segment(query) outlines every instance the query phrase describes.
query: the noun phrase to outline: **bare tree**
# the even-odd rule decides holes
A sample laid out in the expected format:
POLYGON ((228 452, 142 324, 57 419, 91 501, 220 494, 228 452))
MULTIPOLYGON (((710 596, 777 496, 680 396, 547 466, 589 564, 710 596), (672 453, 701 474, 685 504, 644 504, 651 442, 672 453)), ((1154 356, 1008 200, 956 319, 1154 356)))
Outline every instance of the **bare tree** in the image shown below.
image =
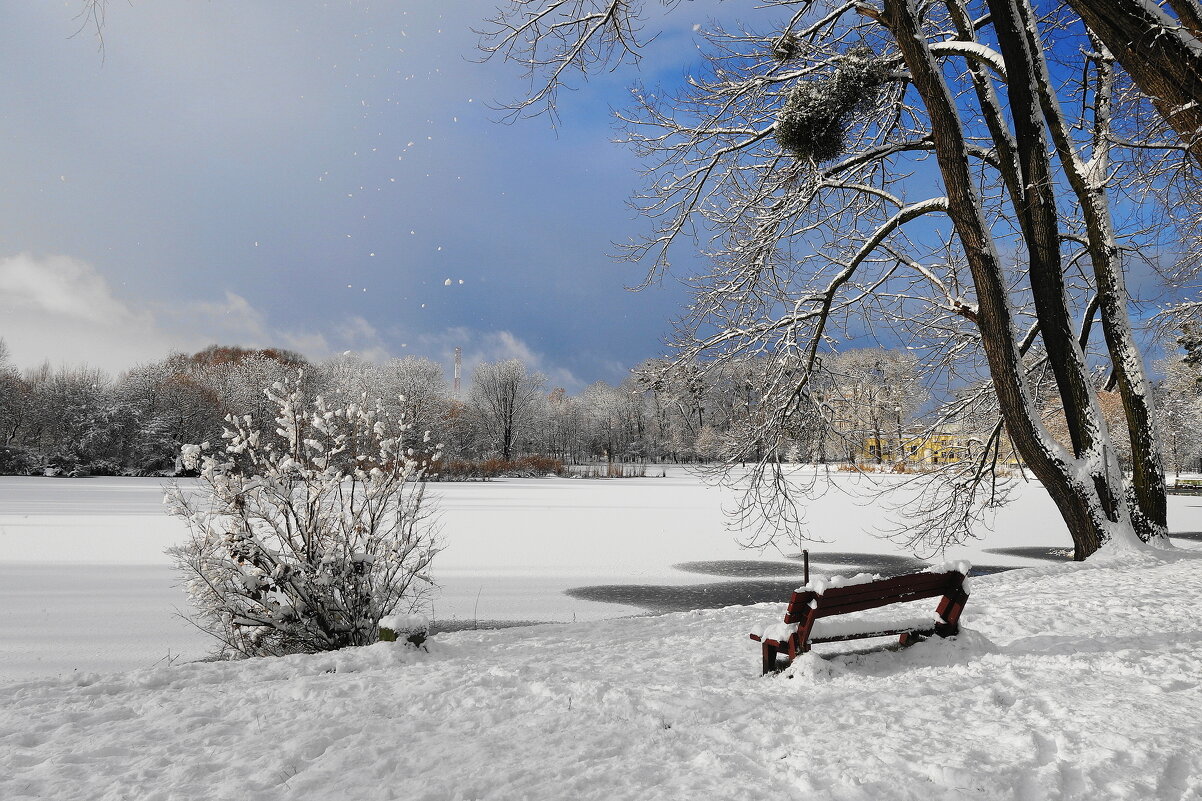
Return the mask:
POLYGON ((0 337, 0 447, 12 444, 25 424, 30 412, 28 400, 29 388, 22 379, 18 370, 10 363, 8 347, 4 339, 0 337))
MULTIPOLYGON (((658 226, 629 255, 656 257, 653 277, 666 267, 673 244, 699 232, 713 232, 712 265, 681 328, 680 363, 706 370, 730 360, 764 355, 772 366, 743 445, 762 448, 757 499, 775 496, 783 483, 772 458, 796 418, 822 403, 810 386, 831 343, 866 329, 907 339, 929 380, 963 380, 986 370, 1001 420, 975 462, 943 478, 941 521, 919 518, 933 545, 970 534, 974 510, 999 498, 992 473, 1003 430, 1058 505, 1082 560, 1108 539, 1135 542, 1164 536, 1164 475, 1158 459, 1149 387, 1129 323, 1122 254, 1109 200, 1111 58, 1099 44, 1082 41, 1072 83, 1063 91, 1052 81, 1043 38, 1056 19, 1039 19, 1026 0, 854 3, 773 0, 759 5, 787 13, 785 22, 761 33, 748 23, 708 31, 704 63, 677 92, 635 90, 636 110, 623 114, 628 140, 648 161, 649 181, 637 200, 658 226), (1108 362, 1122 397, 1131 441, 1133 481, 1125 482, 1086 361, 1089 349, 1108 362), (1030 376, 1033 365, 1049 374, 1071 442, 1062 446, 1040 418, 1030 376), (1100 317, 1103 343, 1089 336, 1100 317), (1083 101, 1069 106, 1066 91, 1083 101)), ((548 102, 568 69, 622 57, 633 44, 634 30, 620 36, 613 27, 636 17, 643 3, 511 2, 485 44, 539 73, 547 83, 524 102, 548 102)))
POLYGON ((1166 359, 1159 366, 1164 377, 1159 383, 1157 405, 1163 437, 1163 452, 1169 466, 1178 474, 1189 464, 1195 464, 1202 453, 1202 378, 1196 366, 1186 363, 1180 356, 1166 359))
POLYGON ((189 360, 181 354, 174 354, 160 361, 136 365, 123 374, 118 385, 118 392, 124 401, 141 409, 147 419, 156 421, 170 444, 169 453, 172 463, 182 444, 218 440, 223 427, 222 420, 226 413, 221 398, 194 374, 189 360))
POLYGON ((426 358, 407 356, 400 359, 391 359, 381 366, 380 374, 384 384, 379 396, 386 399, 386 407, 395 404, 396 411, 418 430, 431 432, 436 441, 441 441, 445 432, 450 408, 451 389, 446 379, 443 367, 438 363, 426 358))
POLYGON ((503 460, 508 461, 513 458, 516 443, 522 435, 529 433, 545 384, 545 377, 538 373, 528 374, 522 361, 513 359, 507 361, 481 364, 474 370, 468 405, 485 441, 498 452, 503 460))
POLYGON ((584 412, 578 399, 568 396, 565 389, 556 387, 550 394, 547 402, 548 424, 545 440, 548 454, 564 461, 575 461, 580 457, 582 450, 582 439, 585 426, 584 412))
POLYGON ((588 427, 588 435, 593 452, 611 463, 622 458, 628 445, 627 430, 621 392, 603 381, 599 381, 586 388, 579 398, 579 402, 584 412, 588 427))
POLYGON ((870 454, 878 465, 886 458, 903 462, 907 456, 898 449, 903 448, 904 428, 929 396, 929 392, 918 380, 918 361, 910 352, 875 348, 845 351, 825 360, 825 367, 830 373, 830 389, 826 394, 826 406, 832 414, 831 427, 844 441, 849 450, 849 461, 853 461, 855 452, 870 442, 870 454))
POLYGON ((318 383, 325 394, 353 400, 364 399, 371 401, 379 399, 389 413, 404 417, 416 430, 429 431, 436 442, 445 441, 451 406, 450 389, 441 365, 426 358, 411 356, 389 360, 380 366, 349 352, 332 358, 320 365, 318 383))

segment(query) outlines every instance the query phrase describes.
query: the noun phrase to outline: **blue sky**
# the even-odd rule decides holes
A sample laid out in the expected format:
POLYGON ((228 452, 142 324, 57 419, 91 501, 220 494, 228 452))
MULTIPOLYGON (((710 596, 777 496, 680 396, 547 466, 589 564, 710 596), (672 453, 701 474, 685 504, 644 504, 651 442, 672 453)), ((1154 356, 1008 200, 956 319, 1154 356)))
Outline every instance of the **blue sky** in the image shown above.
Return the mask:
MULTIPOLYGON (((619 381, 630 366, 656 354, 686 295, 673 281, 636 294, 624 289, 644 276, 640 267, 610 260, 611 244, 641 229, 624 202, 637 181, 635 156, 611 142, 610 107, 621 104, 633 72, 602 76, 562 98, 562 123, 554 129, 545 118, 500 125, 490 104, 525 91, 518 68, 498 62, 476 63, 474 33, 493 3, 473 0, 374 3, 340 0, 322 3, 167 0, 109 3, 102 51, 90 30, 79 32, 78 1, 12 4, 0 35, 0 102, 6 117, 0 129, 0 331, 18 364, 85 362, 113 370, 214 343, 290 347, 317 359, 349 349, 374 358, 414 353, 449 363, 454 346, 463 346, 467 362, 518 356, 573 391, 597 379, 619 381)), ((710 0, 680 6, 641 70, 645 81, 682 74, 693 56, 692 29, 716 3, 710 0)))
MULTIPOLYGON (((492 0, 335 0, 309 4, 286 0, 111 0, 101 47, 77 16, 82 0, 12 4, 0 34, 0 283, 0 332, 18 365, 88 363, 112 371, 214 343, 292 348, 318 360, 350 349, 374 360, 415 353, 450 365, 454 347, 463 347, 467 364, 516 356, 572 392, 598 379, 617 383, 636 362, 663 353, 663 339, 688 296, 673 278, 636 294, 624 288, 643 279, 644 268, 611 260, 612 245, 645 229, 625 202, 639 180, 637 157, 613 141, 612 108, 623 106, 631 82, 676 84, 695 62, 694 28, 722 8, 720 0, 689 0, 675 5, 639 70, 603 73, 561 97, 559 127, 544 118, 501 124, 492 103, 521 96, 528 89, 516 65, 479 61, 473 32, 492 11, 492 0)), ((681 248, 673 262, 678 276, 690 273, 695 256, 681 248)), ((1154 282, 1133 274, 1135 293, 1155 298, 1154 282)))

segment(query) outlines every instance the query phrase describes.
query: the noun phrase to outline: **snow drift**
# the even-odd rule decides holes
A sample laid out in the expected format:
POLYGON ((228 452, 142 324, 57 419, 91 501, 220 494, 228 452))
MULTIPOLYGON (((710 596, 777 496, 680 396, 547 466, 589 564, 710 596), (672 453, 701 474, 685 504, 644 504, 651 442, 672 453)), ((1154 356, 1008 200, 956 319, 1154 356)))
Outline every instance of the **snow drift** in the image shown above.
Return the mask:
POLYGON ((1160 556, 1122 555, 1081 565, 1057 565, 976 578, 961 636, 897 650, 890 642, 820 645, 781 675, 760 678, 756 646, 746 638, 750 622, 780 614, 780 604, 594 622, 436 635, 424 651, 396 642, 320 655, 155 667, 122 674, 39 680, 0 686, 0 798, 117 799, 740 799, 1187 798, 1202 794, 1199 717, 1202 705, 1202 565, 1195 550, 1160 556))

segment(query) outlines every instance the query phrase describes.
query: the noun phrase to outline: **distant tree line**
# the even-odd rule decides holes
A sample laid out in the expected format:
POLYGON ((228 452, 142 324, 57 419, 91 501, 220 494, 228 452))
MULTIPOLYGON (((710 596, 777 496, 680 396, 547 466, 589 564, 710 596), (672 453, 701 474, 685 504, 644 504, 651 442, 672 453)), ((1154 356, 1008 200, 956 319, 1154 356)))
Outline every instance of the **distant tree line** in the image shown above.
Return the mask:
MULTIPOLYGON (((652 359, 640 364, 617 386, 598 381, 576 394, 548 385, 547 378, 515 360, 479 364, 463 397, 455 399, 442 364, 414 356, 377 363, 346 354, 317 364, 290 350, 213 346, 193 354, 174 353, 159 361, 138 365, 114 379, 99 369, 44 365, 22 372, 12 366, 0 339, 0 473, 23 475, 170 475, 178 472, 181 445, 220 442, 228 414, 263 420, 275 413, 264 391, 277 382, 300 380, 302 391, 341 402, 378 399, 442 449, 444 461, 501 460, 544 457, 569 465, 601 462, 700 463, 728 460, 764 413, 779 400, 767 359, 744 359, 703 371, 652 359)), ((792 462, 885 462, 905 457, 891 450, 918 430, 947 425, 972 438, 972 408, 958 421, 919 419, 931 396, 920 383, 915 358, 908 351, 873 348, 827 355, 820 380, 811 379, 810 407, 771 458, 792 462)), ((1168 467, 1196 466, 1202 451, 1202 394, 1197 363, 1178 359, 1164 362, 1159 404, 1168 467)))

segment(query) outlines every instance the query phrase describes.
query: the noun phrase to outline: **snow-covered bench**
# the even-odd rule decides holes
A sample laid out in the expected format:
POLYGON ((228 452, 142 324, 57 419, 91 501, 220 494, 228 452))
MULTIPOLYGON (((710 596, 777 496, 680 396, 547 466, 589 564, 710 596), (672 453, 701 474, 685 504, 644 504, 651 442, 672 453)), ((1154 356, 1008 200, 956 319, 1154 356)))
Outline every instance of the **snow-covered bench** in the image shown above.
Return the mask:
POLYGON ((848 578, 837 576, 826 578, 817 577, 793 592, 782 623, 773 622, 760 626, 750 634, 751 639, 762 643, 763 674, 786 668, 798 655, 809 651, 812 644, 882 636, 899 635, 903 646, 917 637, 936 634, 942 637, 953 636, 959 632, 958 620, 968 597, 966 575, 970 567, 968 562, 957 562, 931 568, 924 572, 889 578, 863 574, 848 578), (935 616, 869 618, 861 616, 835 621, 828 618, 942 595, 935 616))

